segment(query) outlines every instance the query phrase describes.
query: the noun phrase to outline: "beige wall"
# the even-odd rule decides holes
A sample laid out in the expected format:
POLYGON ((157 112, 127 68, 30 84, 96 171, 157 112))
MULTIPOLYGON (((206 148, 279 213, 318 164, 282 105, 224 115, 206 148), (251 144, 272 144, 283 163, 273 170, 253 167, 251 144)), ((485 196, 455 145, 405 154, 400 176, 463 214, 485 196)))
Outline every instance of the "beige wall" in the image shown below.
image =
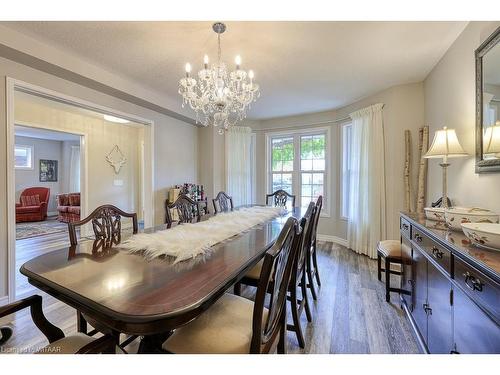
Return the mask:
MULTIPOLYGON (((6 105, 6 77, 10 77, 59 92, 71 96, 150 120, 155 123, 155 153, 154 162, 155 180, 153 185, 155 202, 154 206, 155 222, 158 224, 164 221, 164 200, 167 195, 168 188, 179 181, 192 181, 196 180, 198 159, 197 146, 198 129, 194 126, 173 118, 89 88, 80 85, 7 59, 0 57, 0 196, 6 198, 7 188, 7 174, 6 105)), ((5 198, 0 200, 0 299, 7 294, 7 203, 5 198)))
MULTIPOLYGON (((321 235, 334 236, 346 240, 347 232, 347 222, 340 217, 341 182, 340 178, 341 168, 341 125, 346 122, 345 118, 352 112, 376 103, 385 103, 383 113, 386 144, 386 154, 387 214, 388 238, 396 238, 399 231, 399 212, 404 206, 404 190, 403 179, 404 157, 404 129, 411 129, 414 139, 413 152, 416 156, 417 148, 416 141, 419 127, 423 126, 423 106, 424 102, 422 82, 393 87, 337 110, 247 123, 257 134, 257 203, 263 203, 266 192, 266 156, 265 134, 269 132, 287 129, 308 129, 327 126, 331 127, 331 151, 329 201, 330 217, 321 217, 318 230, 321 235)), ((417 161, 413 158, 414 179, 416 184, 416 173, 417 161)))
MULTIPOLYGON (((500 213, 500 196, 498 190, 500 183, 500 173, 484 174, 475 174, 475 66, 474 51, 496 28, 500 26, 500 22, 471 22, 454 43, 424 81, 425 105, 425 121, 430 127, 432 136, 436 130, 444 126, 455 128, 458 137, 463 147, 471 155, 466 158, 450 159, 451 165, 448 172, 448 195, 456 205, 475 206, 487 207, 500 213)), ((429 160, 428 197, 428 204, 442 195, 441 186, 441 169, 438 164, 439 160, 429 160)))
MULTIPOLYGON (((57 130, 77 134, 84 134, 87 145, 87 165, 88 175, 87 192, 88 200, 87 207, 89 213, 102 204, 112 204, 128 212, 139 212, 140 182, 140 161, 139 156, 141 143, 144 139, 143 125, 124 125, 106 121, 102 118, 83 113, 74 113, 65 105, 53 107, 51 101, 35 102, 25 95, 15 95, 15 119, 16 123, 46 127, 52 130, 57 130), (127 159, 126 164, 122 166, 119 174, 115 174, 114 169, 104 160, 109 151, 117 144, 127 159), (123 186, 114 186, 114 179, 123 181, 123 186)), ((61 154, 61 142, 59 142, 59 157, 61 154)), ((69 159, 62 162, 69 163, 69 159)), ((55 191, 53 196, 60 191, 55 191)))

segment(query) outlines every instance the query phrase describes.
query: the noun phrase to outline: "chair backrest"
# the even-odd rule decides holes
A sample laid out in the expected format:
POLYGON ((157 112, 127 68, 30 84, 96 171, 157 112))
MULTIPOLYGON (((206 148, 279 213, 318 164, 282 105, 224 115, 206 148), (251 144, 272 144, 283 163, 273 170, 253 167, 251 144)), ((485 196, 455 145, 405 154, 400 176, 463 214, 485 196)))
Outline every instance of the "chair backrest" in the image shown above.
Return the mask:
POLYGON ((316 202, 316 208, 315 217, 313 222, 313 226, 311 236, 311 244, 315 243, 316 241, 317 232, 317 228, 321 211, 322 207, 323 198, 320 194, 316 202))
POLYGON ((290 194, 287 192, 281 189, 280 189, 270 194, 266 194, 266 205, 270 204, 269 203, 269 200, 272 196, 273 200, 273 206, 278 207, 285 207, 289 198, 291 199, 292 203, 292 207, 295 207, 295 195, 290 194))
POLYGON ((41 202, 45 202, 47 205, 50 197, 50 189, 45 187, 31 187, 31 188, 24 189, 20 196, 30 196, 39 195, 40 201, 41 202))
POLYGON ((193 200, 185 194, 180 194, 174 203, 167 205, 166 214, 166 224, 169 229, 175 221, 172 215, 172 210, 176 210, 178 217, 178 223, 191 223, 194 221, 200 221, 201 215, 199 206, 197 202, 193 200))
POLYGON ((77 245, 76 227, 79 227, 89 222, 92 222, 92 226, 96 240, 105 240, 107 247, 113 244, 118 244, 121 240, 121 216, 125 217, 132 218, 133 224, 133 232, 134 234, 138 232, 138 228, 137 213, 127 213, 112 205, 102 205, 94 210, 91 214, 81 221, 72 222, 68 223, 69 232, 71 245, 77 245))
POLYGON ((214 208, 214 213, 216 214, 220 212, 226 212, 230 210, 232 211, 234 209, 232 197, 223 191, 220 191, 214 199, 212 199, 213 204, 214 208))
POLYGON ((282 330, 286 330, 286 312, 285 307, 288 288, 295 259, 295 255, 301 240, 300 226, 298 222, 295 218, 290 217, 285 224, 273 246, 265 254, 254 306, 253 319, 253 331, 250 350, 251 353, 266 353, 271 351, 275 344, 279 335, 282 330), (264 318, 264 309, 267 292, 271 287, 271 293, 267 317, 264 318))
POLYGON ((299 249, 296 254, 297 260, 293 270, 291 283, 291 287, 297 286, 303 271, 305 267, 306 257, 308 253, 308 249, 312 244, 312 234, 313 226, 317 210, 314 202, 310 202, 307 210, 301 222, 302 240, 299 249))

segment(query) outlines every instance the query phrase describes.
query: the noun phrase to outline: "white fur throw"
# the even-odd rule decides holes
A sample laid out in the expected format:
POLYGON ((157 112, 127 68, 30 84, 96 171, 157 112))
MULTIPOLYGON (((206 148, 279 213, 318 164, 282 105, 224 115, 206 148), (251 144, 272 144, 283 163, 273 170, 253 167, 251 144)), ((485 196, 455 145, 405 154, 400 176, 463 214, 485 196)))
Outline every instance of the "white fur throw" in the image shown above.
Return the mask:
POLYGON ((161 256, 170 256, 175 258, 175 263, 192 258, 209 250, 211 246, 243 232, 256 225, 261 224, 281 214, 283 208, 278 208, 258 206, 243 208, 230 212, 217 214, 205 221, 193 224, 182 224, 170 229, 149 233, 142 233, 134 235, 120 246, 132 252, 142 252, 146 258, 155 258, 161 256))

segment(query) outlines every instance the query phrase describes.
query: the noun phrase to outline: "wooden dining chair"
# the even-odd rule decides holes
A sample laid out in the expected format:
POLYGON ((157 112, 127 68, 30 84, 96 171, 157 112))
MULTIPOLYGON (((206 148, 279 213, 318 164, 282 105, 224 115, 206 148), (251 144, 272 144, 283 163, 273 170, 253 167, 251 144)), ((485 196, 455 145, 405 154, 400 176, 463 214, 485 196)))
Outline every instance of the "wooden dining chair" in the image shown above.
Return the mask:
POLYGON ((170 204, 167 204, 166 215, 166 220, 167 228, 171 228, 171 227, 174 222, 181 223, 188 223, 199 222, 201 218, 201 213, 200 208, 198 203, 186 195, 181 193, 176 200, 176 201, 170 204), (173 219, 172 210, 176 211, 178 216, 178 220, 173 219))
POLYGON ((234 208, 233 203, 232 197, 223 191, 220 191, 214 199, 212 199, 215 214, 222 212, 233 211, 234 208))
POLYGON ((242 297, 226 293, 213 305, 193 321, 177 329, 173 333, 163 344, 163 350, 172 353, 237 353, 241 354, 250 353, 269 353, 277 349, 278 353, 285 353, 286 311, 286 297, 296 253, 299 247, 302 233, 298 221, 294 218, 289 218, 280 233, 274 244, 265 254, 255 302, 242 297), (269 288, 271 292, 268 309, 264 306, 269 288))
POLYGON ((132 218, 133 228, 133 232, 135 235, 138 231, 137 213, 127 213, 112 205, 103 205, 98 207, 88 216, 82 220, 68 223, 68 227, 71 245, 74 246, 78 244, 76 232, 76 228, 91 222, 92 223, 92 227, 96 240, 103 240, 110 245, 119 243, 121 239, 121 217, 132 218))
MULTIPOLYGON (((305 348, 305 342, 300 323, 300 317, 305 309, 308 322, 312 322, 312 317, 307 297, 306 266, 306 258, 309 253, 308 249, 311 245, 311 237, 315 212, 316 208, 315 203, 311 202, 301 222, 301 230, 303 231, 302 240, 293 269, 291 280, 289 287, 289 294, 287 298, 290 302, 290 307, 292 315, 293 324, 287 324, 287 330, 295 332, 300 347, 305 348), (302 299, 298 299, 297 291, 300 287, 302 299)), ((235 287, 235 295, 241 295, 241 284, 256 287, 257 287, 260 281, 260 277, 262 269, 263 262, 261 261, 247 273, 239 283, 235 287)))
MULTIPOLYGON (((121 218, 123 217, 132 218, 133 234, 138 233, 138 227, 137 214, 125 212, 113 205, 103 205, 98 207, 88 216, 82 220, 68 223, 68 228, 71 246, 75 247, 78 243, 76 232, 76 228, 91 222, 95 238, 94 245, 98 244, 101 250, 109 248, 120 243, 121 239, 121 233, 122 229, 121 218)), ((115 335, 118 342, 119 333, 110 331, 105 327, 100 325, 94 321, 77 310, 77 326, 79 332, 92 336, 98 332, 115 335), (88 331, 87 323, 90 323, 95 329, 88 331)), ((138 336, 131 336, 119 345, 122 349, 138 336)))
POLYGON ((266 194, 266 205, 269 205, 269 200, 271 197, 273 201, 272 205, 276 207, 285 207, 289 198, 290 198, 292 203, 292 207, 295 207, 295 195, 290 194, 282 189, 281 189, 276 191, 271 194, 266 194))
POLYGON ((81 333, 65 336, 62 330, 51 323, 47 320, 43 313, 42 306, 42 297, 38 295, 34 295, 0 307, 0 319, 29 307, 34 324, 48 340, 49 344, 36 352, 39 354, 85 354, 108 353, 115 353, 116 348, 114 338, 110 336, 106 335, 96 339, 81 333))
POLYGON ((323 198, 320 194, 316 202, 316 210, 314 218, 313 225, 311 233, 311 245, 309 248, 309 252, 306 258, 306 271, 308 283, 307 286, 310 290, 314 300, 317 300, 317 293, 314 284, 314 280, 316 280, 318 287, 321 286, 321 282, 319 274, 317 259, 317 228, 319 220, 323 202, 323 198))

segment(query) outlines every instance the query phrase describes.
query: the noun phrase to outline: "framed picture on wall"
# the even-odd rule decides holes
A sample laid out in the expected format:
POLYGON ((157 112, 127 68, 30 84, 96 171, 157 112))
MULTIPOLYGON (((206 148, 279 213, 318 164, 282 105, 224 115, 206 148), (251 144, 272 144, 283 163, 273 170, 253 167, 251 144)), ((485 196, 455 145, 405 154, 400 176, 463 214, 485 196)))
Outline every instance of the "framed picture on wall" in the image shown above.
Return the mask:
POLYGON ((57 182, 58 180, 58 161, 56 160, 50 160, 40 159, 39 162, 39 181, 42 182, 57 182))

